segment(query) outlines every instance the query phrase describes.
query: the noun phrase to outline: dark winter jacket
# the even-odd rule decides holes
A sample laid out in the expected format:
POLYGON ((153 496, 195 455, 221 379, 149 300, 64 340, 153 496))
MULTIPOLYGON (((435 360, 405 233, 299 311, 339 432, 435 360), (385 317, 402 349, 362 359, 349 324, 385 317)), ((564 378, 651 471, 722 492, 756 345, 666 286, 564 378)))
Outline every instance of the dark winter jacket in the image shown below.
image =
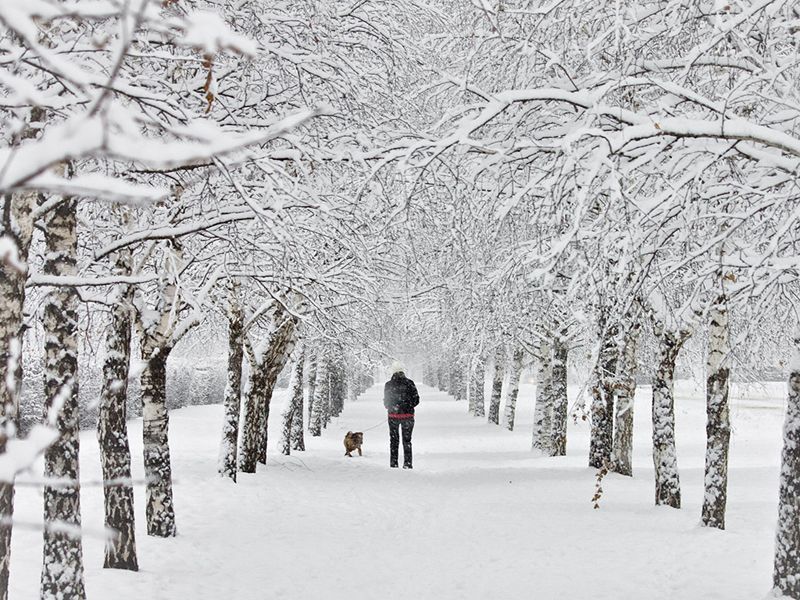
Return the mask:
POLYGON ((391 380, 385 383, 384 394, 384 405, 391 416, 402 418, 414 417, 414 409, 419 403, 419 394, 413 381, 409 379, 401 372, 393 373, 391 380))

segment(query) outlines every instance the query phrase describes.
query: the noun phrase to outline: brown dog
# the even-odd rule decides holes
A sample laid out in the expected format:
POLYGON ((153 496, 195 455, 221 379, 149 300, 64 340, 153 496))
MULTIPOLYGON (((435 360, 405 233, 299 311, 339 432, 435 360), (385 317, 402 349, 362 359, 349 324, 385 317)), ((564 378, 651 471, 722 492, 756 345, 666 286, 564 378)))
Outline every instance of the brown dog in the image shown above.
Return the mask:
POLYGON ((346 451, 345 456, 352 457, 351 452, 357 449, 359 456, 362 456, 362 451, 361 447, 363 442, 363 432, 354 432, 348 431, 344 439, 344 444, 346 451))

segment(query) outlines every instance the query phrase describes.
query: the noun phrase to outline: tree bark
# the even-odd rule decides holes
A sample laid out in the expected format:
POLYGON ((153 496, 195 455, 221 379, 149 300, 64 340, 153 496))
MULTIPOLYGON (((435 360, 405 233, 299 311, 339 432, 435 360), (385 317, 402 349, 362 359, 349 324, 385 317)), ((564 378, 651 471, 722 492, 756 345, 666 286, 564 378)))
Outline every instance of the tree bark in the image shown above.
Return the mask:
POLYGON ((309 432, 312 436, 317 437, 321 436, 325 409, 328 402, 329 393, 328 368, 329 356, 326 348, 322 347, 317 356, 316 380, 314 388, 314 397, 309 400, 313 403, 311 420, 309 424, 309 432))
POLYGON ((158 537, 171 537, 177 535, 172 486, 170 451, 168 441, 169 415, 166 406, 167 361, 171 347, 154 345, 154 340, 146 335, 142 342, 142 358, 147 364, 141 375, 141 388, 143 408, 143 425, 144 459, 146 482, 146 514, 148 535, 158 537))
POLYGON ((249 386, 245 397, 241 446, 238 457, 239 465, 239 471, 246 473, 255 473, 258 461, 259 433, 259 415, 265 410, 262 404, 266 382, 266 362, 251 361, 250 377, 249 386))
MULTIPOLYGON (((10 247, 8 252, 0 258, 0 454, 5 453, 7 441, 17 435, 19 411, 19 397, 22 381, 23 357, 23 310, 26 296, 25 288, 28 272, 27 262, 33 231, 32 213, 36 206, 38 195, 34 193, 7 194, 3 199, 2 216, 2 232, 0 236, 10 247)), ((0 600, 7 600, 11 551, 12 525, 14 501, 14 482, 0 482, 0 600)), ((44 117, 43 110, 34 107, 31 111, 31 122, 41 122, 44 117)), ((39 128, 29 127, 22 132, 21 139, 31 139, 37 134, 39 128)))
POLYGON ((505 407, 504 419, 506 428, 510 431, 513 431, 514 427, 517 400, 520 384, 521 373, 523 368, 523 364, 524 354, 522 349, 515 349, 513 356, 508 395, 505 407))
POLYGON ((616 408, 614 433, 611 464, 611 471, 627 476, 632 476, 633 434, 633 425, 634 405, 636 386, 636 357, 639 328, 638 320, 634 318, 628 322, 627 330, 624 334, 621 357, 618 363, 618 371, 616 379, 616 408))
POLYGON ((317 371, 317 351, 312 352, 308 352, 308 367, 306 370, 306 376, 308 380, 308 397, 307 418, 310 428, 312 417, 312 413, 317 371))
POLYGON ((618 325, 613 324, 606 331, 601 320, 601 330, 604 336, 594 372, 594 382, 592 388, 591 418, 592 418, 590 443, 589 466, 599 469, 610 463, 613 441, 613 418, 614 410, 615 378, 617 369, 618 349, 616 345, 618 325))
POLYGON ((729 385, 729 369, 728 364, 729 342, 727 297, 721 292, 712 304, 709 316, 709 332, 707 366, 707 384, 706 388, 707 416, 706 435, 707 439, 704 486, 705 490, 701 521, 704 526, 724 529, 727 494, 727 479, 730 430, 728 399, 729 385))
POLYGON ((485 392, 484 388, 485 378, 485 362, 483 357, 478 357, 472 376, 471 390, 473 414, 477 417, 485 418, 485 392))
POLYGON ((244 315, 239 302, 237 286, 231 281, 229 289, 228 317, 229 335, 227 377, 224 400, 224 416, 222 434, 218 464, 218 471, 221 476, 228 477, 236 483, 237 477, 237 456, 241 399, 242 366, 244 351, 244 315))
POLYGON ((280 449, 282 454, 286 455, 290 455, 298 426, 296 416, 300 415, 299 428, 301 445, 302 441, 303 393, 303 370, 304 354, 301 350, 292 367, 289 388, 289 397, 286 410, 283 416, 282 434, 280 441, 280 449))
MULTIPOLYGON (((45 339, 44 406, 45 419, 54 419, 60 437, 44 453, 44 475, 46 480, 60 480, 58 485, 44 487, 44 531, 43 566, 41 574, 41 599, 60 598, 80 599, 85 597, 80 504, 77 324, 79 298, 75 287, 56 288, 48 294, 44 304, 43 325, 45 339)), ((73 198, 67 198, 48 216, 45 239, 46 249, 44 271, 47 275, 77 276, 77 201, 73 198)))
MULTIPOLYGON (((116 532, 107 542, 105 548, 104 568, 112 568, 138 571, 138 563, 136 550, 133 487, 131 479, 131 457, 127 427, 127 402, 128 376, 130 365, 133 291, 131 286, 122 284, 118 288, 116 297, 111 302, 111 320, 106 338, 106 357, 103 368, 103 382, 98 413, 97 432, 100 451, 104 485, 105 527, 116 532)), ((116 263, 116 272, 128 276, 133 268, 130 250, 124 249, 119 252, 116 263)))
POLYGON ((652 388, 653 455, 655 478, 655 504, 681 508, 681 493, 675 439, 674 386, 674 371, 678 354, 684 342, 689 336, 687 332, 656 331, 659 338, 659 362, 654 378, 652 388))
POLYGON ((505 353, 501 346, 496 352, 494 362, 494 367, 492 389, 488 414, 488 422, 496 424, 499 424, 499 412, 502 393, 504 375, 504 367, 505 353))
POLYGON ((294 377, 293 385, 289 388, 292 395, 292 401, 295 407, 291 427, 291 449, 298 451, 305 451, 304 434, 303 403, 304 405, 304 364, 305 352, 303 350, 298 358, 293 371, 294 377))
POLYGON ((534 421, 532 437, 532 451, 546 455, 550 455, 551 451, 553 416, 553 367, 551 345, 546 341, 542 341, 539 350, 540 357, 538 373, 534 412, 534 421))
MULTIPOLYGON (((800 599, 800 356, 789 377, 787 408, 784 426, 784 445, 782 455, 782 465, 780 477, 778 519, 775 549, 773 579, 774 587, 784 595, 796 599, 800 599)), ((796 342, 800 353, 800 336, 796 342)))
POLYGON ((255 472, 257 463, 266 464, 267 452, 269 411, 273 391, 277 379, 293 350, 296 341, 297 321, 295 317, 286 313, 282 307, 278 307, 273 316, 273 327, 263 356, 254 357, 251 373, 251 385, 247 395, 244 425, 243 442, 241 452, 240 471, 251 473, 255 472))
POLYGON ((553 341, 551 374, 552 388, 550 395, 552 406, 552 428, 550 456, 566 456, 568 409, 567 372, 568 346, 558 336, 553 341))

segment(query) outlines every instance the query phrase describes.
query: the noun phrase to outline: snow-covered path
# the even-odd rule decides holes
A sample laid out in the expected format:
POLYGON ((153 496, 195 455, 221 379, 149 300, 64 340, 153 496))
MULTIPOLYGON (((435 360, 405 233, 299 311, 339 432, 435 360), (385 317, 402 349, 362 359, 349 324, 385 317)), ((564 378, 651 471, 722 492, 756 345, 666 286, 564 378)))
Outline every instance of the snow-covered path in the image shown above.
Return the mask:
MULTIPOLYGON (((337 599, 341 598, 390 599, 528 598, 553 599, 761 599, 769 589, 776 503, 781 421, 780 388, 765 399, 734 402, 728 532, 698 529, 703 459, 703 403, 695 393, 678 393, 679 458, 684 498, 682 511, 652 507, 652 469, 649 451, 649 387, 637 394, 635 478, 607 477, 601 510, 593 510, 594 471, 586 468, 587 423, 570 423, 567 458, 534 458, 529 451, 533 387, 522 386, 517 430, 512 433, 466 415, 466 404, 424 387, 414 435, 415 471, 389 469, 386 425, 365 432, 364 457, 344 458, 342 439, 347 430, 363 430, 385 419, 377 387, 346 407, 321 438, 307 438, 308 451, 283 458, 275 450, 283 399, 272 409, 270 464, 256 475, 242 475, 238 485, 216 477, 215 466, 222 414, 220 406, 193 407, 171 413, 171 434, 179 537, 167 540, 146 537, 142 485, 136 487, 140 573, 102 571, 102 543, 96 534, 102 523, 102 490, 87 484, 82 493, 88 590, 90 599, 337 599)), ((39 532, 15 530, 12 571, 12 599, 20 600, 36 596, 41 553, 39 532)), ((41 493, 28 486, 18 491, 18 517, 32 524, 41 520, 41 493)), ((82 441, 83 479, 97 482, 100 472, 93 432, 85 432, 82 441)), ((141 478, 141 420, 131 421, 135 477, 141 478)))

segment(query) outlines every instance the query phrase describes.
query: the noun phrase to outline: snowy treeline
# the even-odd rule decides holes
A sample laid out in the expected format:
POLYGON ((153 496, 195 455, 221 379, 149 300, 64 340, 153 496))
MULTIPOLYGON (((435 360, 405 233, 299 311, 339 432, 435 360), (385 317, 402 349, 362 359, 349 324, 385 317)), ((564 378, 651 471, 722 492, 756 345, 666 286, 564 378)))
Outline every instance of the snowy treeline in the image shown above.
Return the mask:
POLYGON ((742 2, 531 0, 344 1, 270 2, 263 0, 4 0, 0 5, 0 179, 2 214, 0 298, 0 463, 0 600, 7 597, 16 475, 45 456, 42 598, 85 598, 80 528, 78 429, 96 419, 105 482, 106 526, 120 532, 107 543, 105 567, 137 570, 127 417, 143 415, 147 534, 168 538, 179 533, 172 486, 168 409, 189 402, 224 402, 219 472, 233 480, 267 461, 270 402, 281 375, 292 396, 282 420, 281 451, 304 450, 304 431, 315 437, 371 382, 369 372, 391 355, 424 355, 424 383, 447 391, 474 415, 513 431, 521 374, 534 372, 537 386, 531 448, 544 457, 565 455, 570 417, 591 419, 590 467, 631 476, 635 385, 646 375, 651 380, 655 503, 680 508, 681 492, 675 441, 674 376, 681 360, 706 381, 707 443, 702 525, 725 529, 730 381, 766 371, 780 371, 790 382, 774 582, 778 591, 800 599, 800 532, 796 516, 798 395, 800 228, 800 8, 785 0, 742 2), (585 371, 585 406, 569 406, 567 382, 570 365, 585 371))

